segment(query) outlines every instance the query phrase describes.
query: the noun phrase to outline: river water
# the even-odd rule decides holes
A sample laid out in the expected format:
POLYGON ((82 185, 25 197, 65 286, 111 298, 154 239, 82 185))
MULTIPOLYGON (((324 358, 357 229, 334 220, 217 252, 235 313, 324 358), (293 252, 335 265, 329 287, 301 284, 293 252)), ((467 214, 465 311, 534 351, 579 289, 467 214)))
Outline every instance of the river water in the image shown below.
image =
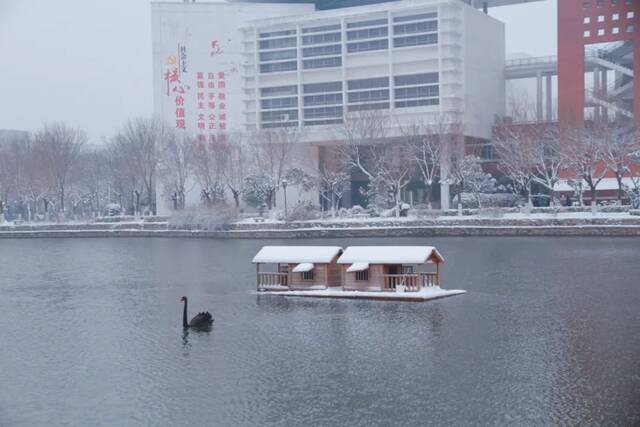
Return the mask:
POLYGON ((189 239, 78 239, 0 240, 0 426, 139 426, 161 426, 444 425, 640 425, 640 241, 636 239, 581 238, 484 238, 269 241, 189 239), (443 269, 443 287, 469 290, 467 294, 425 303, 296 299, 254 294, 256 272, 249 261, 262 244, 435 244, 448 260, 443 269), (182 333, 179 297, 188 295, 191 315, 200 310, 210 310, 216 321, 209 333, 182 333))

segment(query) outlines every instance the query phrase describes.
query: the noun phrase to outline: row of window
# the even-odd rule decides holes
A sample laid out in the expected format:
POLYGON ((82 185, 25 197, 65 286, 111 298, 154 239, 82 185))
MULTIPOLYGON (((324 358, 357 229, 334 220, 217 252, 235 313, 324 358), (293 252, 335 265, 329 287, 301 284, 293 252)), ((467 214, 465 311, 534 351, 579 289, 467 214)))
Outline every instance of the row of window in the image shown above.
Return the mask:
MULTIPOLYGON (((337 124, 342 123, 343 110, 342 106, 305 108, 303 125, 307 126, 337 124)), ((261 114, 262 128, 269 128, 298 126, 298 110, 280 110, 278 111, 263 111, 261 114)), ((439 105, 439 98, 428 98, 399 100, 394 103, 395 108, 404 108, 424 106, 434 106, 439 105)), ((389 109, 390 102, 388 101, 359 104, 351 104, 347 107, 349 112, 384 109, 389 109)))
MULTIPOLYGON (((633 4, 633 0, 595 0, 595 5, 599 8, 604 7, 606 3, 608 3, 614 6, 624 3, 624 4, 629 5, 633 4)), ((583 3, 583 9, 587 10, 591 8, 592 2, 593 1, 588 0, 584 0, 583 3)))
MULTIPOLYGON (((439 81, 439 76, 437 72, 425 73, 393 76, 394 86, 413 86, 437 84, 439 81)), ((360 79, 347 80, 347 90, 352 91, 389 87, 389 76, 360 79)), ((337 92, 342 92, 342 82, 337 81, 335 82, 309 83, 303 85, 303 91, 304 95, 311 94, 337 92)), ((261 97, 277 97, 297 95, 297 85, 289 85, 283 86, 261 88, 260 93, 261 97)))
MULTIPOLYGON (((611 16, 611 21, 619 21, 620 19, 620 13, 613 13, 611 16)), ((634 11, 628 11, 625 15, 627 19, 632 19, 636 16, 635 15, 634 11)), ((605 15, 598 15, 596 19, 598 23, 603 23, 606 19, 605 15)), ((590 24, 591 22, 591 17, 586 16, 585 18, 584 16, 584 24, 590 24)))
MULTIPOLYGON (((396 48, 424 45, 430 45, 437 44, 438 40, 438 34, 425 34, 421 35, 396 38, 392 39, 396 48)), ((351 43, 347 44, 347 53, 353 53, 388 49, 388 39, 380 39, 376 40, 351 43)), ((303 60, 303 69, 313 69, 338 67, 342 66, 342 59, 340 55, 336 57, 308 59, 303 60)), ((260 63, 260 73, 268 73, 292 71, 297 70, 297 61, 285 61, 287 62, 265 63, 260 63)), ((265 52, 260 53, 260 61, 266 61, 296 59, 296 54, 295 50, 283 50, 285 51, 265 52)), ((325 46, 316 48, 312 51, 303 52, 303 57, 312 56, 322 56, 334 54, 341 54, 341 45, 325 46)))
MULTIPOLYGON (((344 110, 342 88, 342 82, 328 82, 304 84, 302 88, 303 94, 303 113, 305 126, 341 123, 344 110)), ((435 105, 439 105, 439 84, 438 73, 424 73, 420 74, 393 76, 394 87, 395 108, 400 108, 435 105)), ((298 100, 296 96, 291 96, 297 94, 297 87, 292 85, 261 89, 261 120, 266 127, 280 126, 297 126, 298 120, 298 100)), ((349 112, 378 109, 389 109, 390 103, 390 80, 388 76, 364 79, 356 79, 347 81, 347 108, 349 112)))
MULTIPOLYGON (((611 30, 611 34, 616 35, 616 34, 620 34, 621 30, 620 27, 613 27, 611 30)), ((629 24, 631 25, 627 25, 625 31, 628 33, 632 33, 634 30, 634 25, 629 24)), ((598 29, 596 34, 598 35, 596 36, 602 36, 606 35, 606 30, 604 29, 598 29)), ((585 30, 583 34, 584 38, 587 38, 592 36, 592 32, 589 30, 585 30)))

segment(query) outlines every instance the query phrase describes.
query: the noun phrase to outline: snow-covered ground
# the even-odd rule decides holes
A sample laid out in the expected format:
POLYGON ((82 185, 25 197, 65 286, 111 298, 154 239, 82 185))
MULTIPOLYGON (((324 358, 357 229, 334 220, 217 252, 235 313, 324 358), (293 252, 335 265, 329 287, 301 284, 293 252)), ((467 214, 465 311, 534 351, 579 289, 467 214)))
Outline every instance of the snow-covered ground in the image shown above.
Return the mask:
POLYGON ((318 290, 288 291, 266 292, 258 292, 261 294, 265 294, 294 297, 340 298, 351 299, 369 299, 388 300, 425 301, 467 293, 465 290, 447 290, 435 287, 422 288, 419 292, 384 292, 362 291, 349 291, 333 288, 318 290))

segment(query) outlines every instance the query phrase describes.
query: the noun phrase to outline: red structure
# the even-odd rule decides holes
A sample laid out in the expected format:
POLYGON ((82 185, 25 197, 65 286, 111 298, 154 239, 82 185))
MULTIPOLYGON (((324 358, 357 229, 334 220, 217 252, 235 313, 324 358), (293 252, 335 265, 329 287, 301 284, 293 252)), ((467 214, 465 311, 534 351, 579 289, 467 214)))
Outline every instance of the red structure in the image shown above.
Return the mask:
MULTIPOLYGON (((625 77, 617 68, 607 68, 607 57, 585 59, 585 47, 601 43, 626 42, 626 48, 633 51, 633 63, 626 75, 626 79, 637 81, 637 77, 640 73, 640 0, 558 0, 558 109, 560 124, 569 126, 582 123, 585 119, 584 110, 586 105, 596 105, 598 109, 606 111, 616 106, 609 102, 606 97, 596 99, 585 93, 585 73, 594 69, 594 94, 601 87, 606 94, 607 80, 606 71, 599 73, 601 66, 610 73, 616 72, 625 77), (628 73, 633 69, 633 75, 628 73)), ((618 109, 640 125, 640 85, 627 81, 625 85, 632 86, 633 102, 628 108, 633 111, 618 109)))

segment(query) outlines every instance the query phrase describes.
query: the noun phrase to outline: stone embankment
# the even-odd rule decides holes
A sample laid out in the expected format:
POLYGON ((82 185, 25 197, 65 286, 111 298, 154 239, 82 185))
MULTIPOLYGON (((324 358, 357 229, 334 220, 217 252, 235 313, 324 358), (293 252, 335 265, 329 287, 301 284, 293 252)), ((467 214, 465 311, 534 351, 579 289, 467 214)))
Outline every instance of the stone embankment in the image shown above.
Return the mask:
POLYGON ((491 236, 600 236, 623 237, 640 236, 640 216, 633 213, 599 214, 595 216, 559 217, 553 215, 513 218, 498 217, 494 218, 466 215, 459 217, 409 219, 377 218, 357 220, 296 222, 286 223, 254 222, 220 225, 207 230, 196 227, 171 225, 167 218, 121 219, 100 219, 90 223, 0 225, 0 238, 59 238, 82 237, 155 237, 234 238, 259 239, 280 238, 293 239, 316 238, 400 237, 491 236))

